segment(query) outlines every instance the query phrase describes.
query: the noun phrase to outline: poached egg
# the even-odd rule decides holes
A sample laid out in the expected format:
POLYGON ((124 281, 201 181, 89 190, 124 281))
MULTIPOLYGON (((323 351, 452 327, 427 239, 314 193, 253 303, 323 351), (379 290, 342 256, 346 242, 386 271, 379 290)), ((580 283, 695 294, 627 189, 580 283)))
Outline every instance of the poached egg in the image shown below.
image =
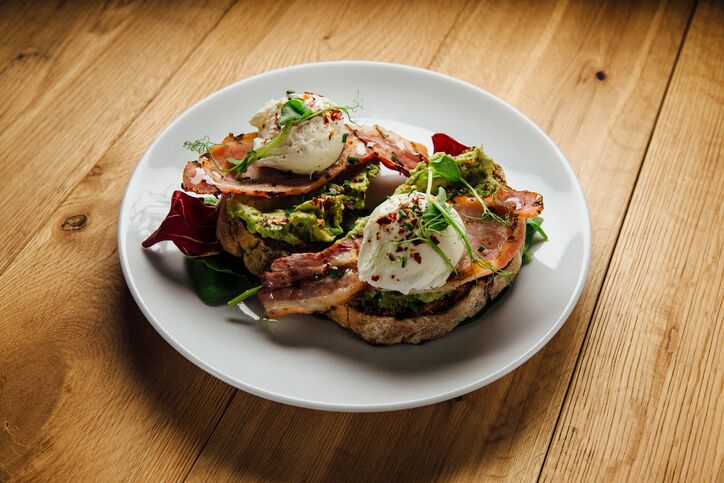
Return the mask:
MULTIPOLYGON (((373 210, 363 230, 363 237, 358 260, 359 278, 374 287, 404 294, 424 292, 444 285, 452 271, 450 267, 437 251, 425 242, 420 240, 408 241, 414 236, 410 229, 414 213, 423 213, 427 205, 426 194, 414 191, 409 193, 393 195, 373 210)), ((449 226, 440 232, 432 235, 433 240, 454 266, 458 263, 465 253, 465 244, 453 227, 449 226)), ((452 219, 464 230, 463 220, 455 210, 451 210, 452 219)))
MULTIPOLYGON (((325 169, 333 164, 339 157, 343 149, 344 119, 340 111, 331 111, 293 126, 287 136, 265 156, 259 159, 255 164, 300 174, 311 174, 325 169)), ((259 150, 272 141, 281 131, 277 124, 279 120, 282 108, 289 98, 283 98, 267 102, 249 121, 260 132, 253 142, 253 150, 259 150)), ((337 105, 331 100, 321 95, 306 92, 299 97, 308 109, 316 111, 337 105)))

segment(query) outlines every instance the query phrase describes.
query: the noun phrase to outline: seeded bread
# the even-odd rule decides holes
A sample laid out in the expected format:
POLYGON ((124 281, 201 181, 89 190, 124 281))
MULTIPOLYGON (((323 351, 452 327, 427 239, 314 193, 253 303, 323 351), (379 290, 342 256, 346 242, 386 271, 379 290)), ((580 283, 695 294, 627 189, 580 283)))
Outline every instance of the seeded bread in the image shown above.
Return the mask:
POLYGON ((491 275, 469 283, 469 291, 445 309, 431 315, 422 315, 399 318, 366 313, 354 307, 353 302, 335 307, 325 314, 343 327, 350 329, 370 344, 381 345, 390 345, 400 343, 416 344, 441 337, 452 330, 462 321, 477 314, 491 301, 510 285, 519 272, 522 261, 522 247, 504 270, 508 275, 491 275))
POLYGON ((289 244, 276 240, 266 239, 249 231, 241 219, 229 216, 227 210, 227 196, 221 196, 217 208, 218 215, 216 231, 217 237, 225 251, 235 256, 241 257, 248 270, 253 274, 259 276, 270 267, 271 263, 278 258, 285 257, 295 252, 306 251, 306 247, 297 248, 289 244))

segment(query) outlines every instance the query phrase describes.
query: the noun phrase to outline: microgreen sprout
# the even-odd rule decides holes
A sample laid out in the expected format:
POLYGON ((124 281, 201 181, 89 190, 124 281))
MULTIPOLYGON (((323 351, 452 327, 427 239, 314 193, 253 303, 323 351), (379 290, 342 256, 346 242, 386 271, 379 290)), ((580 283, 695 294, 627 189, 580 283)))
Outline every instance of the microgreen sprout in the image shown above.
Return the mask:
POLYGON ((462 175, 460 168, 452 157, 448 155, 444 155, 436 159, 430 161, 428 167, 428 182, 432 176, 440 177, 450 182, 458 182, 464 185, 481 205, 483 210, 483 217, 487 217, 505 226, 510 226, 510 220, 503 218, 491 211, 485 202, 474 187, 469 184, 462 175))
POLYGON ((218 170, 225 173, 233 172, 236 177, 241 175, 254 163, 267 155, 284 140, 291 130, 295 126, 332 111, 342 111, 351 122, 351 113, 360 109, 360 101, 356 101, 350 106, 332 106, 315 111, 308 108, 301 97, 294 97, 294 91, 288 90, 286 94, 288 99, 282 106, 277 126, 281 131, 269 142, 257 150, 249 150, 242 159, 227 157, 226 162, 232 167, 226 168, 221 167, 211 150, 219 144, 210 141, 208 137, 192 141, 186 141, 183 146, 187 149, 202 155, 208 153, 218 170))
POLYGON ((262 288, 262 284, 252 288, 245 291, 239 295, 228 302, 228 305, 233 306, 238 304, 244 301, 252 296, 257 294, 262 288))
POLYGON ((464 244, 472 265, 479 265, 484 266, 497 274, 506 274, 476 252, 473 248, 463 226, 458 223, 451 212, 452 208, 447 204, 447 194, 442 186, 438 187, 438 197, 432 197, 433 178, 437 175, 451 182, 462 181, 477 197, 482 206, 486 207, 484 202, 463 178, 459 168, 452 158, 448 156, 444 156, 436 160, 431 161, 428 165, 428 175, 426 193, 427 205, 422 217, 422 225, 419 236, 441 256, 451 268, 452 272, 457 273, 450 260, 430 237, 431 232, 440 233, 450 225, 464 244))

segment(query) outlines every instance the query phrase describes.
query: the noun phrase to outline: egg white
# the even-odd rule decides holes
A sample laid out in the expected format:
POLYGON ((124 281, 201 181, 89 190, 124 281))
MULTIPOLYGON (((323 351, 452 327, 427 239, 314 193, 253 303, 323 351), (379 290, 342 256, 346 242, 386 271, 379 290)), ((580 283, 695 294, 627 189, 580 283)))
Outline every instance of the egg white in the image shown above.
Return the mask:
MULTIPOLYGON (((358 267, 360 279, 377 288, 406 294, 424 292, 444 285, 452 272, 447 262, 430 246, 425 243, 415 244, 408 242, 398 243, 409 235, 407 231, 396 215, 402 208, 409 207, 414 201, 423 211, 427 203, 424 193, 412 192, 413 193, 393 195, 374 209, 363 231, 363 238, 359 254, 358 267)), ((438 247, 447 255, 453 266, 457 264, 465 253, 465 244, 453 227, 449 226, 435 237, 439 240, 438 247)), ((452 210, 452 217, 458 225, 464 229, 463 221, 458 213, 452 210)))
MULTIPOLYGON (((283 141, 255 164, 300 174, 311 174, 325 169, 332 165, 339 157, 343 148, 344 119, 333 120, 323 116, 318 116, 300 124, 293 126, 283 141)), ((270 101, 251 117, 249 122, 259 130, 259 136, 254 139, 254 149, 258 150, 270 142, 279 134, 280 130, 277 124, 282 106, 289 99, 285 98, 270 101)), ((303 101, 307 107, 314 111, 334 106, 334 102, 325 97, 314 94, 305 94, 303 101)))

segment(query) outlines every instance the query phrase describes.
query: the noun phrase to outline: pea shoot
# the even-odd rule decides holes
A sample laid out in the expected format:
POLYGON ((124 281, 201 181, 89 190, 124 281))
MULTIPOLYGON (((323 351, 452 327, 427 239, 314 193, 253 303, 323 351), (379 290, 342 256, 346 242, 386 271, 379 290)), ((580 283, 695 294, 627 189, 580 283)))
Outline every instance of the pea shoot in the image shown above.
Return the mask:
POLYGON ((490 210, 486 203, 480 196, 476 189, 468 183, 462 175, 460 168, 452 157, 448 155, 444 155, 436 159, 430 160, 428 167, 428 181, 434 176, 440 177, 450 182, 463 184, 481 205, 483 209, 483 217, 487 217, 505 226, 510 226, 510 221, 501 217, 490 210))
POLYGON ((227 157, 226 162, 231 166, 227 168, 222 168, 212 152, 212 148, 219 145, 219 143, 212 143, 207 136, 201 139, 184 142, 185 148, 200 155, 208 153, 218 170, 225 173, 232 173, 237 177, 241 176, 250 166, 260 159, 266 156, 285 139, 291 130, 295 126, 332 111, 341 111, 351 120, 350 112, 354 112, 360 108, 358 101, 350 106, 332 106, 315 111, 306 106, 303 97, 294 97, 294 91, 287 90, 287 100, 281 108, 277 126, 281 131, 269 142, 257 150, 249 150, 242 159, 227 157))
POLYGON ((472 191, 485 210, 486 205, 477 193, 462 176, 459 168, 452 157, 446 155, 428 163, 426 196, 427 204, 422 216, 418 218, 418 227, 416 238, 422 240, 437 252, 448 265, 453 273, 457 274, 456 269, 449 258, 432 238, 432 233, 442 233, 448 226, 452 227, 465 246, 468 255, 471 261, 471 265, 479 265, 484 266, 497 274, 508 274, 495 266, 475 251, 464 229, 453 216, 452 208, 447 202, 447 193, 442 186, 438 186, 438 193, 436 197, 432 196, 433 179, 437 176, 451 182, 461 182, 472 191))
POLYGON ((226 303, 231 306, 237 305, 256 294, 263 288, 262 284, 252 288, 245 291, 236 297, 226 303))

